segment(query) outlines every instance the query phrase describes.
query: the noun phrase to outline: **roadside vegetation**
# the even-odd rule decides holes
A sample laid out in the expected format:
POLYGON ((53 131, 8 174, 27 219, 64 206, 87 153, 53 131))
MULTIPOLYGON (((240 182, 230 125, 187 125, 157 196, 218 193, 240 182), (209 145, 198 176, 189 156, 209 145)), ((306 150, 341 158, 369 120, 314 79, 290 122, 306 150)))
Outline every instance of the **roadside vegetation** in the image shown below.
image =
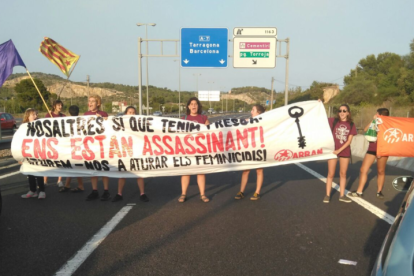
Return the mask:
MULTIPOLYGON (((349 74, 344 77, 344 85, 340 90, 339 94, 325 104, 328 115, 333 115, 336 111, 335 107, 345 102, 350 105, 357 125, 363 126, 372 116, 378 107, 386 107, 391 110, 392 116, 409 117, 414 117, 414 39, 409 46, 409 54, 402 56, 388 52, 377 55, 370 55, 360 60, 355 68, 350 70, 349 74)), ((249 86, 232 88, 231 93, 223 92, 223 97, 228 99, 221 102, 202 102, 205 111, 210 107, 219 112, 227 110, 237 112, 241 111, 248 112, 253 104, 258 103, 265 105, 270 98, 270 88, 249 86), (247 98, 253 99, 255 103, 248 103, 247 98)), ((0 111, 6 111, 15 114, 21 113, 29 107, 35 107, 42 112, 46 110, 31 81, 27 79, 21 81, 14 86, 4 86, 0 88, 0 111)), ((164 113, 178 113, 178 91, 149 85, 149 103, 153 111, 160 110, 164 107, 164 113)), ((90 83, 90 87, 97 87, 123 93, 109 97, 105 97, 103 109, 111 113, 113 101, 125 101, 133 106, 138 104, 138 87, 120 84, 106 83, 90 83)), ((334 83, 326 83, 314 81, 308 89, 303 90, 299 87, 289 90, 289 103, 311 100, 323 99, 323 88, 338 85, 334 83)), ((63 86, 66 81, 59 76, 53 74, 37 73, 32 73, 39 88, 46 101, 49 105, 58 96, 45 88, 58 82, 63 86)), ((71 104, 77 104, 84 113, 87 109, 87 98, 86 93, 84 97, 63 98, 66 110, 71 104)), ((284 106, 284 91, 277 91, 273 96, 276 101, 272 108, 284 106)), ((195 91, 181 91, 181 101, 182 109, 189 98, 196 95, 195 91)), ((7 80, 11 80, 25 76, 27 74, 20 73, 11 75, 7 80)), ((146 104, 146 88, 143 86, 143 103, 146 104)), ((86 87, 86 83, 74 82, 73 83, 86 87)))

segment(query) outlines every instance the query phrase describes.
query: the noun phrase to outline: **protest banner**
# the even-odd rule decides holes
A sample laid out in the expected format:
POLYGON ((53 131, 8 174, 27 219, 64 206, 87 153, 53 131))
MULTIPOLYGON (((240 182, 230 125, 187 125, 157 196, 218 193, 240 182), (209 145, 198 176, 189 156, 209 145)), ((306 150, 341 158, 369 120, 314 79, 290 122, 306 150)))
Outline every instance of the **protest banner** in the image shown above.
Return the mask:
POLYGON ((261 168, 293 163, 336 158, 333 153, 334 145, 332 134, 323 104, 316 101, 307 101, 286 106, 261 114, 257 117, 242 119, 226 118, 206 126, 194 122, 178 119, 136 115, 119 117, 111 116, 106 119, 101 117, 91 116, 40 119, 31 123, 22 124, 14 136, 12 143, 12 154, 15 159, 22 162, 21 173, 39 176, 105 176, 117 178, 146 177, 205 174, 220 172, 261 168))
POLYGON ((380 116, 382 123, 378 124, 379 128, 379 132, 377 136, 378 147, 377 150, 377 155, 382 156, 414 157, 414 118, 391 117, 385 116, 380 116))

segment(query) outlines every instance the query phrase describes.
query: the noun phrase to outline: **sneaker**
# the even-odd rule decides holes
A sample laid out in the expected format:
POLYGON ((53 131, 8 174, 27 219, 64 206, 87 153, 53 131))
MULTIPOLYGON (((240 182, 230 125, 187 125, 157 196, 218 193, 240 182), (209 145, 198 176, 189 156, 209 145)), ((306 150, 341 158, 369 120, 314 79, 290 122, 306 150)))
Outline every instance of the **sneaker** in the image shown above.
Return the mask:
POLYGON ((143 194, 141 195, 140 196, 140 200, 144 202, 148 202, 149 200, 149 198, 145 195, 147 194, 143 194))
POLYGON ((260 199, 260 195, 258 193, 254 193, 254 195, 249 199, 252 200, 259 200, 260 199))
POLYGON ((93 191, 87 196, 86 201, 91 201, 99 198, 99 192, 97 191, 93 191))
POLYGON ((111 197, 109 191, 104 191, 104 192, 101 197, 101 201, 108 201, 111 197))
POLYGON ((341 196, 339 199, 339 201, 347 203, 351 203, 352 201, 352 200, 344 195, 345 196, 341 196))
POLYGON ((358 193, 357 191, 354 191, 350 192, 346 195, 349 197, 363 197, 363 193, 358 193))
POLYGON ((46 196, 45 192, 39 192, 38 199, 45 199, 46 197, 46 196))
POLYGON ((323 203, 329 203, 330 201, 330 196, 326 195, 323 200, 323 203))
POLYGON ((118 194, 116 194, 112 201, 113 202, 115 202, 123 200, 123 196, 122 196, 118 194))
POLYGON ((244 193, 240 191, 240 193, 239 191, 235 197, 235 199, 240 200, 238 199, 243 199, 244 197, 244 193))
POLYGON ((385 198, 384 197, 384 194, 383 196, 382 191, 378 192, 377 192, 376 196, 381 199, 385 198))
POLYGON ((59 188, 64 186, 63 182, 61 181, 56 183, 58 184, 57 185, 59 188))
POLYGON ((23 198, 33 198, 31 197, 35 198, 39 196, 38 195, 37 192, 34 192, 30 191, 25 194, 20 196, 23 198))

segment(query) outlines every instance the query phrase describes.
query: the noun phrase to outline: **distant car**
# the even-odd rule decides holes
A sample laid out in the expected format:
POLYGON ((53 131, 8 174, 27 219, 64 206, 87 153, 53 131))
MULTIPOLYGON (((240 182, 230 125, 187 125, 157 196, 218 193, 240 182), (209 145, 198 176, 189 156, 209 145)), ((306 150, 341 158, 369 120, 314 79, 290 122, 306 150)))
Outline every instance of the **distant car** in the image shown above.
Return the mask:
POLYGON ((394 222, 388 232, 383 243, 380 251, 372 271, 371 276, 399 275, 410 276, 414 276, 414 191, 414 181, 412 177, 397 177, 392 183, 394 188, 400 191, 407 191, 407 192, 394 222))
POLYGON ((153 114, 153 116, 162 116, 162 112, 160 111, 155 111, 153 114))
POLYGON ((12 115, 8 113, 6 113, 0 112, 0 116, 1 128, 3 130, 10 130, 17 129, 16 121, 12 115))
POLYGON ((220 114, 224 113, 222 112, 224 111, 219 111, 220 114))

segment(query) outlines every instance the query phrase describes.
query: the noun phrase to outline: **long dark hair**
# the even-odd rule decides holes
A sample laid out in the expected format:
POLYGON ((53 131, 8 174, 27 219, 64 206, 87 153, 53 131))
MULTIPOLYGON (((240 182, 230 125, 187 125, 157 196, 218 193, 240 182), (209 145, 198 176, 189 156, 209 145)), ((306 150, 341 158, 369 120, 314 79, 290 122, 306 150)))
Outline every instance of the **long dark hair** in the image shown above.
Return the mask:
POLYGON ((127 113, 129 109, 134 109, 136 115, 137 112, 135 107, 133 106, 130 106, 126 107, 126 108, 124 112, 124 114, 128 114, 127 113))
POLYGON ((385 116, 389 116, 389 110, 386 108, 379 108, 378 110, 377 108, 377 113, 380 115, 385 116))
POLYGON ((257 112, 260 114, 264 113, 265 112, 265 108, 261 105, 259 104, 257 104, 252 107, 256 107, 257 112))
POLYGON ((349 106, 346 104, 341 104, 339 108, 338 109, 337 116, 336 114, 336 118, 338 121, 342 121, 341 120, 339 116, 339 112, 341 108, 342 107, 346 107, 346 108, 348 112, 347 116, 347 120, 346 121, 350 123, 354 122, 353 121, 351 112, 349 106))
POLYGON ((188 107, 191 103, 192 101, 196 101, 198 106, 198 108, 197 113, 200 114, 202 113, 202 105, 198 98, 197 97, 193 97, 191 98, 187 101, 186 108, 186 114, 189 115, 191 114, 189 113, 191 113, 189 108, 188 107))
POLYGON ((58 99, 59 100, 55 100, 52 105, 53 109, 52 112, 55 112, 56 110, 56 105, 61 104, 63 109, 63 105, 64 106, 62 101, 58 99))

